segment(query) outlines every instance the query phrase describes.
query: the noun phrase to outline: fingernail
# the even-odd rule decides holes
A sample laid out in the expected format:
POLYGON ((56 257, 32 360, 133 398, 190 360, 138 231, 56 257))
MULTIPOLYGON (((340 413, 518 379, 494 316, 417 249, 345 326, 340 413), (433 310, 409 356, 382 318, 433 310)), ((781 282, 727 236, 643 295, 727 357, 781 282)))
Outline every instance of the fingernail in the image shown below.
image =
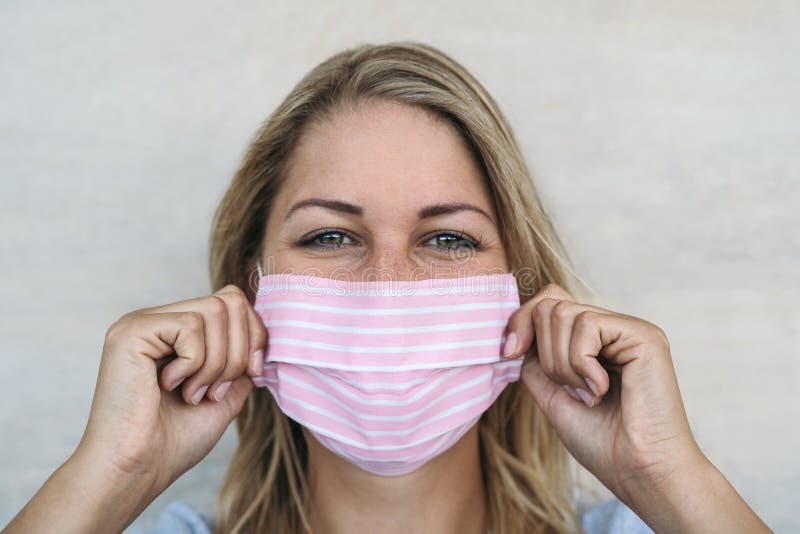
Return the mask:
POLYGON ((563 387, 571 397, 575 400, 581 403, 581 399, 572 387, 568 385, 563 385, 563 387))
POLYGON ((227 381, 220 384, 216 389, 214 395, 216 401, 220 401, 224 397, 231 385, 231 381, 227 381))
POLYGON ((585 378, 585 381, 595 396, 599 397, 600 393, 599 389, 593 381, 589 378, 585 378))
POLYGON ((173 384, 172 385, 168 387, 167 391, 172 391, 176 388, 183 382, 186 377, 182 377, 173 384))
POLYGON ((505 342, 504 349, 504 357, 508 357, 512 355, 516 349, 518 340, 516 332, 511 332, 507 337, 505 342))
POLYGON ((587 406, 592 407, 594 404, 594 397, 585 390, 581 388, 576 388, 577 393, 581 399, 587 406))
POLYGON ((251 371, 255 374, 259 375, 263 373, 263 362, 264 354, 262 349, 257 349, 251 356, 250 361, 250 365, 251 371))
POLYGON ((200 388, 195 392, 191 398, 192 404, 197 405, 200 401, 206 392, 209 386, 207 385, 200 388))

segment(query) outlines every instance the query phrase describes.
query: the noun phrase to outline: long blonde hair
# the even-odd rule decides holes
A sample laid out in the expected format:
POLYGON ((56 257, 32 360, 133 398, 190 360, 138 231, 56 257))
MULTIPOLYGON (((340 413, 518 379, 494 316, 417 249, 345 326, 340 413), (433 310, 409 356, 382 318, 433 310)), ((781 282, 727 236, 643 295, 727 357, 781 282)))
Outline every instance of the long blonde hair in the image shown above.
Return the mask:
MULTIPOLYGON (((232 283, 244 289, 253 303, 253 271, 260 252, 270 202, 285 177, 286 164, 297 141, 310 124, 347 106, 373 99, 385 99, 424 108, 451 122, 459 131, 480 164, 492 194, 511 268, 516 273, 523 303, 547 283, 554 282, 569 290, 567 271, 572 272, 570 260, 542 206, 513 133, 494 99, 465 68, 435 47, 408 41, 376 45, 365 44, 337 53, 309 71, 259 129, 215 214, 210 239, 210 273, 213 290, 232 283)), ((481 464, 487 492, 488 524, 494 534, 549 532, 572 532, 580 529, 573 503, 574 476, 567 451, 521 381, 509 385, 478 422, 481 464)), ((284 415, 266 388, 254 388, 235 422, 240 441, 222 485, 215 512, 215 533, 292 533, 310 531, 305 511, 307 447, 299 424, 284 415)))

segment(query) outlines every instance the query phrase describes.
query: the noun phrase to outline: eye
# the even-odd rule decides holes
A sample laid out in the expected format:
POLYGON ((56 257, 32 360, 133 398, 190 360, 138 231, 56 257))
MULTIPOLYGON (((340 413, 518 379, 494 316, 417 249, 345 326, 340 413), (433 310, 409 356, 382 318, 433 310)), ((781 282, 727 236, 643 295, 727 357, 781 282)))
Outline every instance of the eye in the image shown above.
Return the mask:
POLYGON ((454 232, 444 232, 435 235, 432 238, 425 242, 425 245, 444 250, 455 250, 461 248, 465 248, 476 249, 480 247, 480 243, 476 240, 469 238, 466 234, 454 232))
POLYGON ((353 244, 353 240, 344 233, 344 232, 336 230, 325 230, 325 231, 314 234, 310 237, 301 239, 298 244, 302 246, 328 248, 336 248, 353 244))

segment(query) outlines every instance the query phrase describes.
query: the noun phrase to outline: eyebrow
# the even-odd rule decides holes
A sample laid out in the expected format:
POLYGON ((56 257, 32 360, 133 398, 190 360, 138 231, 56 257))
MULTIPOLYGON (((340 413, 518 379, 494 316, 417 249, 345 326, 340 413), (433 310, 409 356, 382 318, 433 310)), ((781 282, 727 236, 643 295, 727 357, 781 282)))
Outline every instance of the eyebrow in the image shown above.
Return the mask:
POLYGON ((486 212, 482 209, 469 203, 457 202, 452 202, 448 203, 439 203, 428 206, 419 210, 418 215, 420 219, 467 210, 468 211, 473 211, 481 214, 494 223, 494 219, 486 212))
MULTIPOLYGON (((287 213, 285 220, 287 219, 296 211, 303 208, 315 206, 358 216, 363 216, 364 208, 348 202, 333 199, 315 198, 308 198, 294 204, 287 213)), ((472 204, 461 202, 448 202, 444 203, 439 203, 427 206, 418 211, 418 217, 422 219, 464 211, 472 211, 481 214, 494 223, 494 219, 486 211, 472 204)))
POLYGON ((284 220, 288 219, 294 212, 302 208, 316 206, 342 212, 353 215, 362 216, 363 214, 363 208, 347 202, 332 199, 314 198, 309 198, 298 202, 293 205, 288 212, 284 220))

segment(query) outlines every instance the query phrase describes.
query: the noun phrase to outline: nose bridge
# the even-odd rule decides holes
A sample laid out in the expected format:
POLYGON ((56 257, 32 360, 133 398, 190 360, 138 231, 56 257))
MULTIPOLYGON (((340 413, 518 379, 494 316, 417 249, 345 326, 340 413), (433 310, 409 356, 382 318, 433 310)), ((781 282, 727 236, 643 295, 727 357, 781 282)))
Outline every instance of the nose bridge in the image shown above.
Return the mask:
POLYGON ((403 240, 397 239, 395 240, 386 240, 376 243, 370 255, 370 260, 364 267, 363 276, 368 279, 381 280, 410 280, 418 267, 409 253, 403 240))

